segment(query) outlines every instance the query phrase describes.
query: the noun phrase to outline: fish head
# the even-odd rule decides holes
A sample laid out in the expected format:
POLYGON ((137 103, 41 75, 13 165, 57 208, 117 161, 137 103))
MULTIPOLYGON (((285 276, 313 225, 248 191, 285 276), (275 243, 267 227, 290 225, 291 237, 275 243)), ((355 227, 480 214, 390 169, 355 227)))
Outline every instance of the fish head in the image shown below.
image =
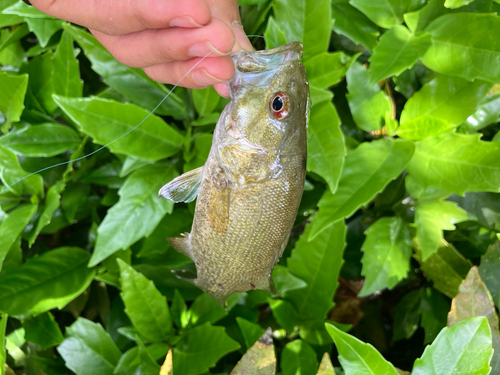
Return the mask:
POLYGON ((241 51, 231 56, 235 65, 235 74, 228 83, 231 100, 229 107, 228 119, 233 132, 250 144, 280 152, 287 148, 306 147, 306 130, 310 105, 308 83, 304 68, 300 60, 303 52, 302 43, 292 42, 273 49, 260 51, 241 51))

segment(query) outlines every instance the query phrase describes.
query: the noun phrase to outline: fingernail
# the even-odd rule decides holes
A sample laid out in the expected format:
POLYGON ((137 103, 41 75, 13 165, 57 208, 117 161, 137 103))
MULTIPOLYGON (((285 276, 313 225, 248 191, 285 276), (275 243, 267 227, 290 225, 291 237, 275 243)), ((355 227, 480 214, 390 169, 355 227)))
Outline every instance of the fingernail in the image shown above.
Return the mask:
POLYGON ((195 57, 203 57, 212 52, 211 56, 212 55, 221 56, 226 55, 229 53, 224 53, 216 49, 211 43, 207 41, 208 42, 198 43, 193 45, 189 48, 188 52, 190 56, 195 57))
POLYGON ((226 82, 215 77, 209 73, 204 69, 199 69, 199 70, 192 71, 191 76, 193 80, 194 81, 201 86, 211 86, 218 83, 221 83, 226 82))
POLYGON ((201 27, 203 26, 195 22, 193 18, 189 16, 182 16, 180 17, 175 18, 170 22, 170 26, 173 27, 192 28, 197 27, 201 27))
POLYGON ((246 36, 246 34, 242 26, 241 22, 237 21, 233 21, 232 24, 233 32, 236 38, 235 45, 233 49, 234 52, 238 52, 238 46, 242 49, 248 51, 253 51, 254 49, 252 45, 246 36))

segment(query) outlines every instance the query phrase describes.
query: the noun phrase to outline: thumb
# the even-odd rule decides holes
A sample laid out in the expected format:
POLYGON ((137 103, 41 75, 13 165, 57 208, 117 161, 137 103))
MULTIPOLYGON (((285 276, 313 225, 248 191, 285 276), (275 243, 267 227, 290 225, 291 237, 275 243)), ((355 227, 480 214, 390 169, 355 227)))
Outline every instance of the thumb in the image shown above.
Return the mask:
POLYGON ((204 0, 210 9, 212 17, 217 18, 224 22, 231 27, 236 38, 234 46, 231 52, 237 52, 241 50, 253 51, 253 47, 246 35, 243 29, 240 17, 238 4, 238 0, 204 0))

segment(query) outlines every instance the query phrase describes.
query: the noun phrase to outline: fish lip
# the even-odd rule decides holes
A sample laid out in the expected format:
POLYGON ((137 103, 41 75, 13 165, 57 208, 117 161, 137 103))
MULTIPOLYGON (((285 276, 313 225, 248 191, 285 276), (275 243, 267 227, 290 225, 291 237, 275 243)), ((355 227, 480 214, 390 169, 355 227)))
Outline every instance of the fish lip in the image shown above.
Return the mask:
POLYGON ((233 60, 236 69, 241 72, 261 72, 276 69, 276 67, 295 61, 299 61, 303 53, 303 45, 299 42, 291 42, 268 50, 254 51, 240 51, 230 55, 233 60))

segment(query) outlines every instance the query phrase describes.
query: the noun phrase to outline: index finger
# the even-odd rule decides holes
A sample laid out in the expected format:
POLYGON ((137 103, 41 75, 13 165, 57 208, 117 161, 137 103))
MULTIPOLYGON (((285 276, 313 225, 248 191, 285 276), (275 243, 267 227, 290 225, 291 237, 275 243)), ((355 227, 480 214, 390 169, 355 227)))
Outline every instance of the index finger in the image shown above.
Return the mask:
POLYGON ((121 35, 148 29, 158 29, 176 26, 185 27, 199 27, 208 23, 211 19, 210 10, 204 0, 134 0, 130 1, 114 0, 31 0, 31 4, 46 14, 97 30, 109 35, 121 35))

